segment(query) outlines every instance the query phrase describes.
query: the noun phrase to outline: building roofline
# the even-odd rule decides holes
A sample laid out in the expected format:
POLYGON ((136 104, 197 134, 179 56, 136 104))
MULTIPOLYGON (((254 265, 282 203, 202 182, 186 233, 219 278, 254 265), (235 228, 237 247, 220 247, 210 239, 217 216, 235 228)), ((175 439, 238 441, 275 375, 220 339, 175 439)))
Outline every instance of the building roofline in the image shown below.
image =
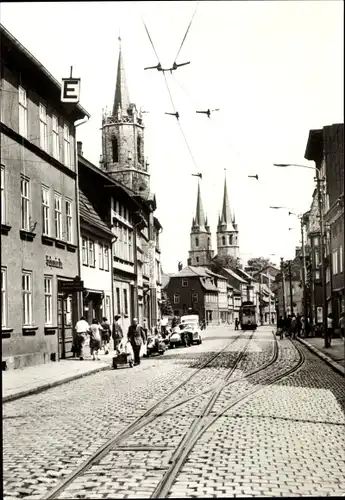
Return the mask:
MULTIPOLYGON (((37 68, 56 88, 61 93, 61 85, 55 78, 36 58, 29 50, 24 47, 21 42, 14 37, 1 23, 0 25, 0 31, 1 35, 6 37, 13 45, 15 45, 20 52, 25 55, 25 57, 33 63, 37 68)), ((76 104, 76 108, 82 116, 82 118, 85 117, 90 118, 91 115, 79 104, 76 104)))

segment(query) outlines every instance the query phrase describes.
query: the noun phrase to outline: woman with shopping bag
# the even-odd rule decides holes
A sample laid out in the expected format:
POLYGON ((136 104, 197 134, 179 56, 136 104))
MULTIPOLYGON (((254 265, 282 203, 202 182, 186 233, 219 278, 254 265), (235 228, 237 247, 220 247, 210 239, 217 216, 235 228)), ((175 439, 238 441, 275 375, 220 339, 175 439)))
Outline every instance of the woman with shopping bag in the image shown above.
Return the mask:
POLYGON ((146 336, 144 331, 142 327, 138 323, 137 318, 133 318, 132 324, 130 326, 128 330, 127 337, 132 347, 134 356, 134 365, 140 365, 140 354, 141 346, 146 343, 146 336))

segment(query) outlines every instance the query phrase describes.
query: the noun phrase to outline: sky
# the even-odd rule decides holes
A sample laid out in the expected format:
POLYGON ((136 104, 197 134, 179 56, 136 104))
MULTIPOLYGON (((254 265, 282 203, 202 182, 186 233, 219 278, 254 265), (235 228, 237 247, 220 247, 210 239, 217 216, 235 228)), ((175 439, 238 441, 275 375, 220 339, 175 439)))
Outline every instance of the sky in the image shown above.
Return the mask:
POLYGON ((77 139, 83 142, 83 155, 98 167, 101 151, 101 128, 102 110, 113 106, 120 33, 130 100, 145 111, 145 151, 151 176, 151 190, 156 193, 158 207, 156 213, 163 227, 161 238, 163 272, 177 272, 178 261, 187 264, 192 218, 195 214, 198 177, 191 175, 202 172, 201 189, 203 204, 211 227, 213 248, 216 254, 216 226, 222 203, 224 179, 226 174, 231 206, 235 213, 239 229, 240 252, 244 265, 250 257, 266 256, 278 265, 280 257, 292 258, 300 240, 300 222, 286 210, 271 210, 270 205, 284 206, 299 214, 309 209, 314 185, 314 170, 294 167, 283 169, 273 167, 273 163, 294 163, 312 166, 304 157, 309 130, 344 121, 343 4, 342 0, 292 1, 111 2, 1 3, 1 22, 59 81, 68 75, 73 65, 73 76, 81 78, 81 104, 91 115, 90 121, 77 129, 77 139), (162 66, 172 66, 194 11, 195 16, 176 62, 191 62, 165 77, 174 103, 180 117, 180 128, 175 117, 164 114, 174 111, 162 73, 143 69, 158 62, 144 27, 145 21, 162 66), (209 118, 195 110, 217 109, 209 118), (247 177, 258 174, 259 180, 247 177))

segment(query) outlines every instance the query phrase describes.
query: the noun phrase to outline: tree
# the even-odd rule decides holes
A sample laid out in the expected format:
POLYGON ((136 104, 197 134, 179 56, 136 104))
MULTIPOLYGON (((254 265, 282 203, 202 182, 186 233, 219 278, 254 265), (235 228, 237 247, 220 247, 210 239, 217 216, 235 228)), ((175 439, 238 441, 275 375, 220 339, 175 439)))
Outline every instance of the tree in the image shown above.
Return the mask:
POLYGON ((235 269, 239 267, 239 259, 231 256, 217 256, 212 260, 211 264, 211 268, 213 272, 217 273, 223 268, 229 267, 230 268, 235 269))
POLYGON ((269 258, 265 258, 261 256, 259 257, 252 258, 248 260, 248 267, 250 267, 252 268, 254 272, 259 271, 260 271, 270 265, 274 265, 270 260, 269 258))

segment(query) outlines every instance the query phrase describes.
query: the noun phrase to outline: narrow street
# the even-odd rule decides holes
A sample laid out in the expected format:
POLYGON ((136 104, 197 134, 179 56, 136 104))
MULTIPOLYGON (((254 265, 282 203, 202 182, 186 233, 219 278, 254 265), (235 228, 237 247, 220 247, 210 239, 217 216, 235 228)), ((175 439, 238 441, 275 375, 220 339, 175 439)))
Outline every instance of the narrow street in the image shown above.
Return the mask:
POLYGON ((4 499, 95 498, 136 498, 270 496, 326 496, 345 495, 345 387, 343 378, 298 342, 276 339, 269 326, 254 331, 238 332, 226 327, 210 328, 203 332, 203 343, 192 347, 171 349, 162 356, 143 359, 140 366, 106 371, 3 405, 4 499))

